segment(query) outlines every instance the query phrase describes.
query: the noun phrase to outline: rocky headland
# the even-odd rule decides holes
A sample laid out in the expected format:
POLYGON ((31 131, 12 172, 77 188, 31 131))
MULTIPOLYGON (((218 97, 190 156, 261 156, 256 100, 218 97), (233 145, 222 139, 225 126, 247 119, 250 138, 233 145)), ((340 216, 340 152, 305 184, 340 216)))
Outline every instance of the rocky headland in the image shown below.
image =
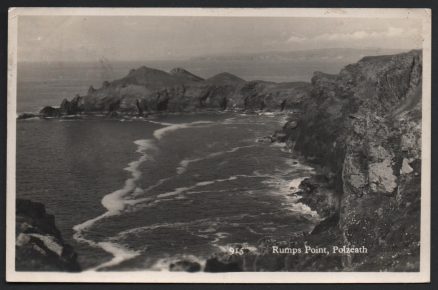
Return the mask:
POLYGON ((78 95, 70 100, 65 99, 58 107, 48 106, 42 108, 38 114, 21 114, 18 119, 24 119, 33 117, 54 118, 71 118, 83 115, 101 115, 113 117, 146 116, 150 114, 164 112, 172 113, 177 112, 192 112, 210 110, 256 111, 260 110, 277 111, 290 110, 299 106, 303 99, 307 97, 310 91, 310 83, 300 82, 278 83, 263 81, 246 81, 229 73, 221 73, 205 80, 181 68, 176 68, 168 72, 142 66, 129 72, 125 77, 111 82, 105 81, 100 88, 90 87, 86 95, 82 96, 78 95))
MULTIPOLYGON (((295 155, 301 157, 316 167, 318 174, 302 182, 299 189, 300 201, 319 213, 322 220, 311 232, 292 235, 288 241, 275 241, 268 237, 260 242, 257 252, 244 251, 242 255, 217 254, 206 262, 205 271, 212 272, 235 271, 419 271, 421 188, 421 119, 422 53, 419 49, 395 55, 365 57, 358 62, 347 66, 335 76, 316 71, 310 83, 276 83, 260 81, 246 81, 228 73, 223 73, 206 80, 177 67, 169 73, 145 67, 133 70, 124 78, 111 82, 106 82, 98 89, 90 88, 86 96, 77 96, 71 100, 64 100, 60 107, 45 107, 40 113, 40 117, 58 117, 86 114, 103 113, 107 116, 134 115, 146 116, 151 113, 162 112, 191 112, 200 110, 295 111, 282 129, 270 136, 270 140, 285 142, 295 155), (343 246, 350 247, 367 247, 367 254, 300 255, 272 254, 272 246, 301 247, 306 245, 321 247, 343 246)), ((172 270, 185 270, 196 271, 201 268, 184 261, 173 266, 172 270)), ((20 240, 17 233, 17 245, 20 240)))

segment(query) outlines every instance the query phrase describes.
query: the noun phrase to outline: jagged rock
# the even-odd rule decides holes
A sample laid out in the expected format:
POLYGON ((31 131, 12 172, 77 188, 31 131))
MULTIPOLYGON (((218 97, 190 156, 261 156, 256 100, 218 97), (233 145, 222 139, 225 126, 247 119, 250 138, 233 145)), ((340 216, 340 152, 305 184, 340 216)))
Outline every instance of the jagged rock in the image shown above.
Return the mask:
POLYGON ((93 86, 90 86, 88 90, 88 93, 89 95, 94 93, 96 90, 93 86))
POLYGON ((58 229, 56 228, 54 216, 46 213, 44 205, 40 203, 33 202, 29 200, 17 199, 16 202, 16 254, 15 258, 17 271, 66 271, 75 272, 80 271, 80 267, 77 261, 77 255, 70 245, 65 243, 58 229))
POLYGON ((18 115, 17 119, 28 119, 37 117, 39 116, 31 113, 22 113, 18 115))
POLYGON ((403 157, 402 166, 400 170, 400 174, 408 174, 414 171, 412 167, 411 168, 410 163, 408 159, 404 158, 403 157))
POLYGON ((334 215, 339 210, 339 206, 337 202, 337 198, 334 194, 330 179, 325 176, 321 175, 315 175, 311 177, 302 180, 298 188, 300 190, 293 194, 297 194, 301 197, 297 201, 301 203, 305 204, 318 213, 321 218, 325 218, 334 215))
POLYGON ((257 137, 256 142, 263 143, 270 143, 274 142, 274 141, 273 137, 269 136, 266 136, 262 137, 258 138, 257 137))
POLYGON ((58 108, 54 108, 50 106, 47 106, 40 110, 39 115, 45 118, 49 118, 60 117, 61 115, 61 110, 58 108))
POLYGON ((271 138, 273 142, 281 142, 281 143, 286 141, 287 137, 287 134, 281 131, 276 131, 271 138))
POLYGON ((169 265, 169 270, 172 271, 177 271, 194 272, 198 272, 201 270, 201 266, 199 263, 191 261, 184 260, 182 261, 178 261, 169 265))
POLYGON ((236 256, 230 256, 226 254, 218 256, 217 256, 210 258, 206 261, 206 263, 204 271, 207 272, 239 272, 243 270, 239 262, 240 258, 236 256))
POLYGON ((291 83, 279 83, 256 81, 249 82, 229 73, 221 73, 205 80, 181 68, 174 68, 169 73, 159 70, 143 66, 139 68, 131 70, 127 76, 111 82, 104 82, 100 88, 96 89, 91 86, 88 91, 87 95, 71 101, 64 100, 60 110, 62 114, 93 113, 93 112, 104 113, 118 111, 123 114, 141 114, 155 112, 191 112, 201 109, 224 110, 228 109, 261 110, 289 110, 299 105, 310 93, 310 87, 308 83, 301 82, 291 83))
POLYGON ((315 227, 312 231, 311 233, 312 235, 323 234, 326 232, 327 232, 332 228, 337 227, 339 222, 340 217, 339 212, 335 212, 330 216, 326 218, 318 224, 315 227))
POLYGON ((66 99, 63 100, 60 106, 60 110, 63 114, 70 115, 75 115, 81 113, 84 109, 83 99, 81 96, 77 95, 70 101, 66 99))

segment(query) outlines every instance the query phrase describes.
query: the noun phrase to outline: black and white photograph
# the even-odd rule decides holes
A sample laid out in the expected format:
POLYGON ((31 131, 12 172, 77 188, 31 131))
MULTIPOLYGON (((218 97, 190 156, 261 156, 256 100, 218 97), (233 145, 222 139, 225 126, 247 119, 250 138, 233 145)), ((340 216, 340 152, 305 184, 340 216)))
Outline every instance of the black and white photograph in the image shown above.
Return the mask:
POLYGON ((13 8, 9 9, 8 57, 7 220, 7 280, 11 282, 185 282, 255 283, 430 282, 430 161, 431 11, 427 9, 203 8, 13 8))

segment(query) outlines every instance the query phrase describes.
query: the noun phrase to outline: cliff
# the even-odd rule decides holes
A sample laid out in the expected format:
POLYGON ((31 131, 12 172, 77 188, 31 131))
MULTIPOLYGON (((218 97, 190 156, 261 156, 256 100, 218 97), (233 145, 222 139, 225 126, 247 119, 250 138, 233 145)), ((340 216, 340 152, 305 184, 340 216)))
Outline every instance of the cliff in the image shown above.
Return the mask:
MULTIPOLYGON (((59 108, 48 106, 42 109, 39 114, 43 117, 61 117, 66 115, 104 113, 114 116, 123 115, 144 115, 157 112, 191 112, 201 110, 244 110, 248 111, 263 110, 275 111, 284 110, 290 110, 296 108, 309 93, 310 84, 302 82, 278 83, 259 81, 246 81, 229 73, 221 73, 205 80, 181 68, 176 68, 167 72, 143 66, 139 68, 131 70, 127 76, 111 82, 104 82, 101 87, 97 89, 90 87, 86 96, 77 96, 71 100, 64 100, 59 108)), ((23 115, 19 118, 32 117, 23 115)))
POLYGON ((45 208, 43 204, 21 199, 17 199, 16 204, 16 255, 15 257, 16 271, 66 271, 75 272, 80 271, 80 267, 77 261, 77 255, 70 245, 66 244, 55 224, 54 216, 46 213, 45 208))
POLYGON ((306 114, 302 116, 296 129, 288 130, 288 141, 294 149, 311 160, 329 169, 334 175, 336 189, 339 193, 339 218, 338 229, 342 235, 341 244, 348 246, 368 246, 368 255, 343 256, 341 268, 364 271, 411 271, 419 269, 420 214, 421 188, 420 184, 421 168, 421 108, 422 56, 421 51, 417 51, 387 56, 365 57, 356 64, 348 65, 338 75, 332 76, 318 73, 313 76, 311 98, 306 102, 305 109, 306 114))
POLYGON ((302 103, 303 113, 289 121, 278 134, 293 151, 318 167, 323 176, 314 177, 302 183, 302 201, 318 211, 325 219, 316 226, 312 232, 293 237, 288 242, 268 240, 260 242, 259 253, 240 256, 219 255, 207 261, 207 271, 227 271, 228 268, 249 271, 419 271, 421 188, 421 98, 422 74, 422 51, 415 50, 407 53, 385 56, 365 57, 355 64, 346 66, 337 76, 316 72, 313 77, 310 97, 302 103), (366 246, 367 254, 317 255, 272 255, 272 245, 287 247, 303 247, 307 245, 330 248, 334 246, 359 247, 366 246), (336 195, 330 202, 330 196, 324 197, 324 188, 318 187, 316 178, 323 179, 336 195))

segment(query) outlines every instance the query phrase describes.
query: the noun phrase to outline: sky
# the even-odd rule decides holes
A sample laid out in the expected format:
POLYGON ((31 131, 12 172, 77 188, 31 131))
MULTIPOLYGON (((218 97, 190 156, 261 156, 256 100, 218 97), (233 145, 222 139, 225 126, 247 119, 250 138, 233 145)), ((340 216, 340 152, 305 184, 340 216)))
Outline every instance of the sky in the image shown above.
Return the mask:
POLYGON ((327 48, 358 48, 411 49, 421 47, 421 22, 415 19, 349 18, 262 17, 222 17, 200 16, 194 17, 178 16, 18 16, 18 61, 95 61, 101 59, 116 61, 158 60, 189 59, 193 57, 213 55, 252 53, 272 51, 285 51, 327 48))

